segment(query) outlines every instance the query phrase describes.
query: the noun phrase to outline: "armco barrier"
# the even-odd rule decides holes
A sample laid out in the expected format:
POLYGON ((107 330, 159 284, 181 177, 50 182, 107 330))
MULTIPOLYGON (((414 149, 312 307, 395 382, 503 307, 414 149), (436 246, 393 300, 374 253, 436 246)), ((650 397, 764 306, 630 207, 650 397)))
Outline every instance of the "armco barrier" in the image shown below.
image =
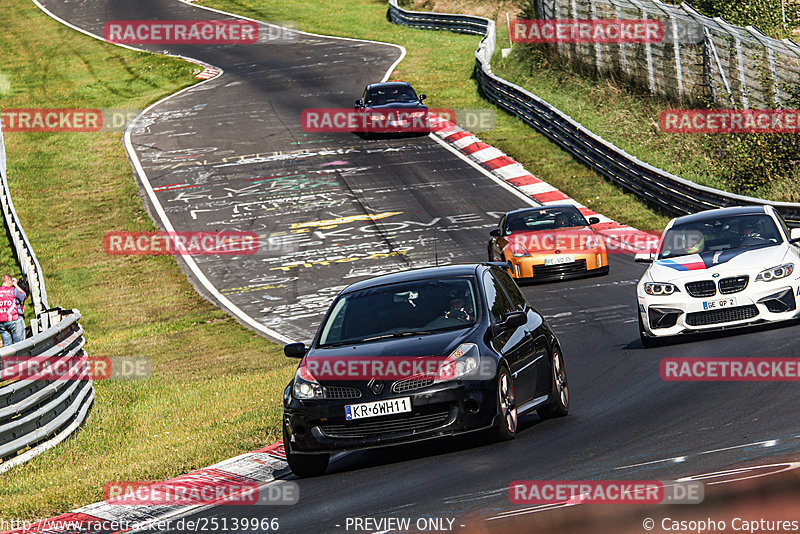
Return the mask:
MULTIPOLYGON (((11 377, 12 381, 0 387, 0 474, 13 467, 54 446, 72 433, 84 420, 94 398, 93 382, 85 373, 85 368, 83 373, 64 379, 64 375, 47 375, 47 379, 26 374, 11 377)), ((8 362, 38 361, 53 364, 78 363, 85 360, 83 331, 78 322, 81 314, 76 310, 66 311, 59 308, 49 309, 42 273, 34 252, 23 230, 13 206, 7 182, 5 146, 0 128, 0 196, 5 224, 20 267, 29 280, 36 318, 31 321, 32 337, 0 349, 0 369, 4 370, 0 383, 6 382, 15 369, 8 366, 8 362)))
POLYGON ((520 118, 570 154, 579 161, 627 191, 668 213, 679 215, 715 208, 749 204, 772 205, 780 212, 791 226, 800 226, 800 204, 772 201, 734 194, 696 184, 643 162, 591 132, 567 115, 528 91, 492 74, 490 61, 496 46, 495 21, 480 17, 465 15, 408 11, 399 7, 396 0, 389 0, 389 16, 393 23, 417 28, 443 30, 484 35, 475 53, 476 59, 475 73, 482 92, 489 100, 508 112, 520 118))

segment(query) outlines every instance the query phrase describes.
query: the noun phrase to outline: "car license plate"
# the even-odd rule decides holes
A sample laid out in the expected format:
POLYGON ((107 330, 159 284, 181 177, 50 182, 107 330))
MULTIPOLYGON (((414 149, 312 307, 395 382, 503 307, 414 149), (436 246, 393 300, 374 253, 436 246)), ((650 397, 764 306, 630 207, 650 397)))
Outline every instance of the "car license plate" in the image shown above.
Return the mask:
POLYGON ((345 405, 346 419, 350 420, 388 415, 392 415, 411 411, 411 402, 410 397, 399 398, 351 405, 345 405))
POLYGON ((718 309, 723 308, 736 306, 736 298, 727 298, 725 299, 721 299, 703 302, 703 309, 706 310, 718 309))
POLYGON ((556 265, 570 263, 574 262, 575 260, 574 256, 557 256, 549 258, 545 258, 544 263, 545 266, 552 265, 556 265))

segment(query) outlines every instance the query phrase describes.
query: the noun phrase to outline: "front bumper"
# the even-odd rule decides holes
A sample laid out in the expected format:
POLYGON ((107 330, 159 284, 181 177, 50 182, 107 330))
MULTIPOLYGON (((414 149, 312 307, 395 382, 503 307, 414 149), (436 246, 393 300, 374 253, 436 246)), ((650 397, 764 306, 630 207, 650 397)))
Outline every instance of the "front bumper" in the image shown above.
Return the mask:
POLYGON ((303 401, 293 398, 284 405, 283 423, 286 429, 290 450, 294 453, 313 453, 332 452, 379 447, 418 441, 482 429, 493 425, 496 414, 496 403, 492 382, 465 381, 441 384, 410 392, 384 394, 372 397, 368 395, 349 400, 334 400, 326 399, 303 401), (345 420, 345 405, 410 396, 412 412, 402 414, 367 418, 350 421, 345 420))
POLYGON ((638 289, 639 312, 647 335, 651 337, 665 337, 688 333, 734 328, 769 322, 780 322, 800 317, 800 298, 798 285, 772 283, 755 283, 744 291, 727 295, 718 294, 708 298, 695 298, 688 296, 685 292, 664 296, 656 296, 646 295, 640 285, 638 289), (716 302, 715 306, 708 308, 708 302, 716 302))
POLYGON ((585 254, 569 254, 575 258, 574 262, 552 265, 545 265, 545 259, 556 257, 556 255, 537 255, 525 257, 512 257, 508 259, 510 274, 515 278, 528 278, 538 281, 560 280, 590 275, 608 274, 609 269, 607 255, 603 253, 589 253, 585 254))

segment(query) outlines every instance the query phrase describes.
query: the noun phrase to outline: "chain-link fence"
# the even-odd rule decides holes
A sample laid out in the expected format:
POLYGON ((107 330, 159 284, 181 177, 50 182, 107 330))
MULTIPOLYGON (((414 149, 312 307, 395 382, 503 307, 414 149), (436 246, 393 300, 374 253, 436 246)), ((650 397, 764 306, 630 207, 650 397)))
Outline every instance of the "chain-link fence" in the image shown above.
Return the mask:
POLYGON ((778 40, 768 37, 752 26, 742 27, 732 25, 720 18, 706 17, 686 4, 671 6, 656 0, 535 0, 537 19, 563 20, 616 19, 659 20, 663 25, 663 40, 652 43, 573 43, 561 42, 550 45, 560 55, 572 62, 587 66, 599 73, 611 73, 651 92, 680 102, 711 102, 722 107, 765 109, 786 107, 800 82, 800 45, 789 39, 778 40))

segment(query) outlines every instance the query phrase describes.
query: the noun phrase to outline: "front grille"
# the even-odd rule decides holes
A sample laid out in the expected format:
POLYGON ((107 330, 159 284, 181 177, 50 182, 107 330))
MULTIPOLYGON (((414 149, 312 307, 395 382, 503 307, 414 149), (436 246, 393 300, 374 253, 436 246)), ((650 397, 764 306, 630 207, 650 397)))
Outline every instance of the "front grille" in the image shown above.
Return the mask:
POLYGON ((341 386, 324 386, 323 388, 324 398, 329 399, 356 399, 361 397, 362 395, 361 391, 353 387, 341 386))
POLYGON ((412 377, 412 378, 401 380, 394 383, 392 387, 392 392, 399 393, 420 389, 432 385, 434 380, 432 377, 412 377))
POLYGON ((690 296, 697 298, 709 297, 716 294, 716 286, 714 282, 715 281, 707 280, 691 282, 685 284, 685 289, 690 296))
POLYGON ((730 294, 742 291, 747 287, 749 280, 749 276, 745 275, 744 276, 732 277, 722 279, 718 282, 719 288, 719 292, 722 294, 730 294))
POLYGON ((755 317, 759 314, 758 309, 755 305, 742 306, 692 313, 686 314, 686 323, 692 326, 701 326, 745 320, 755 317))
POLYGON ((586 259, 581 259, 571 263, 555 265, 533 265, 533 277, 562 277, 573 274, 577 274, 586 272, 586 259))
POLYGON ((337 438, 366 438, 384 434, 416 432, 437 428, 445 423, 449 416, 449 410, 426 414, 414 414, 402 416, 352 421, 345 424, 334 424, 320 425, 319 429, 325 436, 337 438))

